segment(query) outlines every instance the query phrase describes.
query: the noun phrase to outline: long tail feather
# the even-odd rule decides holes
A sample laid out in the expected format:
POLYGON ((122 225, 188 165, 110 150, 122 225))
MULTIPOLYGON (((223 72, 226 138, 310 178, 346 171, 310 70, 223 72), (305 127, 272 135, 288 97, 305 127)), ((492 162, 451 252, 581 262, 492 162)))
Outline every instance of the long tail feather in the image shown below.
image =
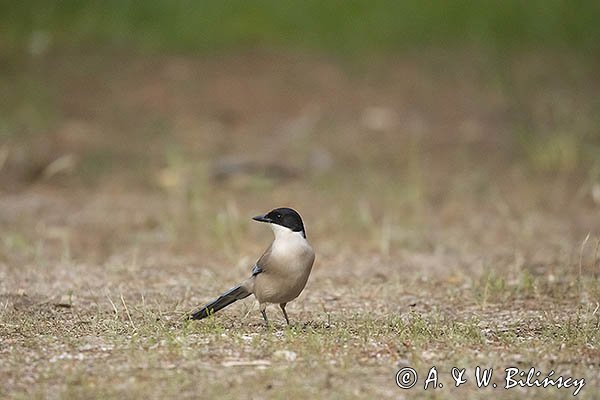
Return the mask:
POLYGON ((211 302, 203 306, 197 311, 193 313, 188 318, 196 320, 205 318, 210 315, 228 306, 238 300, 248 297, 251 293, 242 285, 239 285, 229 290, 211 302))

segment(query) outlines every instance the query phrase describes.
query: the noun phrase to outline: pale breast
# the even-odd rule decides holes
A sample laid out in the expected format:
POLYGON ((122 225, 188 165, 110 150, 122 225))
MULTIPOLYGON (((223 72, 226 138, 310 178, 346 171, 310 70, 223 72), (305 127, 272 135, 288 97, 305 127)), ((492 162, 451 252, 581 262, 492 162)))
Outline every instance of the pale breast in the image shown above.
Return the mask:
POLYGON ((284 303, 292 300, 298 296, 304 288, 310 274, 314 260, 315 255, 313 250, 306 240, 276 240, 272 243, 270 254, 263 267, 263 272, 256 276, 255 289, 255 294, 259 302, 280 303, 284 303))

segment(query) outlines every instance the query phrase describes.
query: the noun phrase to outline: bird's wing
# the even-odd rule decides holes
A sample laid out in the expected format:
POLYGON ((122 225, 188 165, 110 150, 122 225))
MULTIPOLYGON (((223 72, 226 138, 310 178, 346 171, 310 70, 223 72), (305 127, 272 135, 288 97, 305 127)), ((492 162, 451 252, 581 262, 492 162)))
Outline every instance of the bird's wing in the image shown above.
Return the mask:
POLYGON ((252 269, 252 274, 253 276, 257 275, 265 270, 265 268, 268 268, 268 263, 269 257, 271 253, 272 247, 272 243, 255 264, 252 269))
POLYGON ((263 272, 263 269, 257 264, 255 264, 252 269, 252 276, 255 276, 263 272))

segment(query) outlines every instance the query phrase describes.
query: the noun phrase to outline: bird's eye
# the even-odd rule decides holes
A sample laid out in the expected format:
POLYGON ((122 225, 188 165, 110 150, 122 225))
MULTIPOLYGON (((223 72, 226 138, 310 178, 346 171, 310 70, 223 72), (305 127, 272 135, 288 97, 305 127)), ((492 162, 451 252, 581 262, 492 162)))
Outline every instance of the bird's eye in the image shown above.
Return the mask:
POLYGON ((277 218, 281 218, 281 214, 277 214, 276 216, 277 218))

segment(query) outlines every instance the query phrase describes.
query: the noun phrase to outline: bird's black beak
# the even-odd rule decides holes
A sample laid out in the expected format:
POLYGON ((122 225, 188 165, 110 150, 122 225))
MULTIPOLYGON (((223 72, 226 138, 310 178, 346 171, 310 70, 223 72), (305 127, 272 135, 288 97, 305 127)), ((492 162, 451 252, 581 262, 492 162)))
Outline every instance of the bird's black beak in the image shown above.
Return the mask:
POLYGON ((269 217, 268 218, 266 213, 265 215, 261 215, 253 217, 252 219, 256 221, 268 223, 271 223, 272 221, 269 217))

